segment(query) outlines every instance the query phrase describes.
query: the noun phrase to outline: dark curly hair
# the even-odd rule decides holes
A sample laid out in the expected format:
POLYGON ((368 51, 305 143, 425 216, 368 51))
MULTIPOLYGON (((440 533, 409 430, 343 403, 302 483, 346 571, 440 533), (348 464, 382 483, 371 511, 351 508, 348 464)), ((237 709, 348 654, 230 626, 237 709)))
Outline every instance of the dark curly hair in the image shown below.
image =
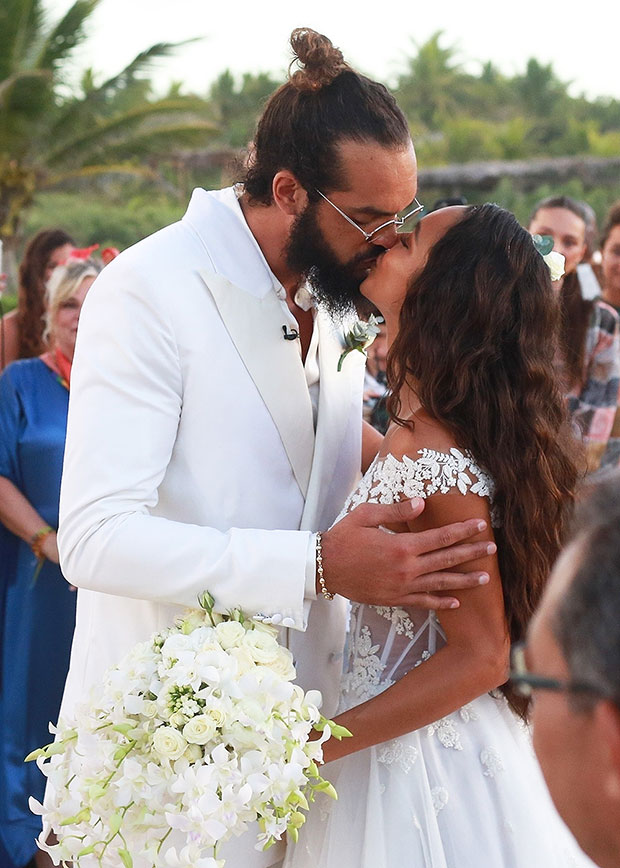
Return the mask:
POLYGON ((19 280, 17 322, 19 339, 18 350, 18 358, 28 358, 40 355, 45 349, 43 334, 44 330, 45 294, 44 274, 50 256, 54 250, 67 244, 75 245, 73 238, 61 229, 46 229, 39 232, 31 239, 27 246, 19 268, 19 280))
MULTIPOLYGON (((521 641, 560 547, 574 501, 580 459, 554 369, 559 312, 548 269, 527 232, 511 213, 493 204, 466 207, 464 215, 434 246, 421 273, 412 279, 400 315, 400 327, 388 357, 388 377, 393 393, 387 405, 393 418, 402 425, 398 395, 406 381, 412 381, 424 409, 451 432, 459 446, 469 451, 495 480, 494 504, 502 523, 495 531, 510 641, 521 641)), ((525 716, 528 705, 505 684, 503 689, 515 710, 525 716)))
POLYGON ((298 28, 291 34, 291 45, 294 55, 291 68, 297 60, 301 68, 289 74, 289 80, 270 97, 259 120, 243 182, 248 198, 268 206, 272 201, 272 182, 276 173, 284 169, 291 171, 307 191, 311 200, 318 198, 315 189, 328 190, 338 189, 343 183, 342 170, 336 147, 344 140, 363 142, 372 141, 388 147, 406 147, 410 141, 409 126, 394 98, 383 85, 358 73, 346 63, 340 50, 334 47, 328 38, 308 28, 298 28))

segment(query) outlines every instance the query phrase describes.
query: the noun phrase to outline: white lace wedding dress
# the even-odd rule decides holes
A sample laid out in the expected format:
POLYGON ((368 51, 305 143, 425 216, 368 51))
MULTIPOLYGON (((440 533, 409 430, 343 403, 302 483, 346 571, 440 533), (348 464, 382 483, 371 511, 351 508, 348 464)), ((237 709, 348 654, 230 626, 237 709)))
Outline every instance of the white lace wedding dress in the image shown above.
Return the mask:
MULTIPOLYGON (((324 767, 323 773, 337 788, 338 802, 322 796, 313 804, 297 845, 289 846, 284 868, 531 868, 564 868, 593 865, 581 852, 554 809, 532 750, 528 731, 510 710, 500 691, 480 697, 446 717, 409 734, 356 753, 324 767)), ((351 607, 350 632, 342 685, 341 712, 383 691, 445 644, 445 637, 436 613, 353 603, 351 607)), ((493 524, 498 523, 492 509, 493 481, 470 457, 453 448, 449 455, 423 449, 416 460, 390 456, 375 460, 346 504, 342 515, 364 502, 391 503, 401 498, 459 491, 490 498, 493 524)))

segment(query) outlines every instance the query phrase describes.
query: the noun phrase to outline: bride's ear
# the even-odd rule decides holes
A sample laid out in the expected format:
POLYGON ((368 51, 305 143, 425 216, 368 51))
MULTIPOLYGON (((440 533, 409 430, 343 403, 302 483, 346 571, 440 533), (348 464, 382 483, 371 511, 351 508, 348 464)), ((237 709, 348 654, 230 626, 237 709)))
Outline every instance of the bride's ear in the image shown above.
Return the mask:
POLYGON ((296 217, 304 211, 308 203, 308 196, 306 191, 297 179, 294 174, 287 170, 281 170, 275 174, 272 184, 272 190, 273 200, 277 207, 285 214, 290 217, 296 217))

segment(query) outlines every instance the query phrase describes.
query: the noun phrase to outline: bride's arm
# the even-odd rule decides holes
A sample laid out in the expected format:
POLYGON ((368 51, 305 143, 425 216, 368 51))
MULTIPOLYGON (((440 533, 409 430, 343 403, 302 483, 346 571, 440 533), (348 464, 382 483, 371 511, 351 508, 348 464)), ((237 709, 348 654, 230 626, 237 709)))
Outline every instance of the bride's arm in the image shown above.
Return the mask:
MULTIPOLYGON (((491 577, 489 584, 462 592, 460 609, 441 611, 441 624, 447 638, 447 644, 429 659, 412 670, 389 689, 370 700, 338 716, 335 720, 352 731, 353 737, 337 741, 331 738, 323 747, 326 762, 405 734, 429 724, 458 709, 468 702, 505 682, 508 669, 509 643, 497 557, 493 554, 468 564, 466 570, 485 570, 491 577)), ((487 520, 489 529, 478 537, 493 542, 487 500, 475 494, 452 494, 431 496, 423 513, 410 529, 420 530, 457 520, 480 518, 487 520)))

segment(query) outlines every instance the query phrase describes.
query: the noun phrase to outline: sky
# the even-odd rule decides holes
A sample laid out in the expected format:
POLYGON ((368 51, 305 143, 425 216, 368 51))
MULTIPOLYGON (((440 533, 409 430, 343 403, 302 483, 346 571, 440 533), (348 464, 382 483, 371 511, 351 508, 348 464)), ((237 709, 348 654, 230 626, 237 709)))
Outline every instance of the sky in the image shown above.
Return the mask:
MULTIPOLYGON (((497 0, 436 0, 422 4, 374 0, 246 0, 102 0, 91 20, 90 36, 79 54, 79 66, 92 68, 103 77, 120 71, 139 51, 159 41, 179 42, 200 36, 200 41, 179 48, 174 57, 160 61, 151 73, 158 90, 164 91, 171 81, 182 81, 186 89, 205 95, 211 83, 227 68, 240 77, 243 72, 270 72, 282 78, 290 60, 289 38, 292 28, 305 25, 326 34, 354 67, 389 84, 394 84, 416 47, 438 31, 443 31, 442 47, 456 47, 458 59, 474 74, 489 59, 509 76, 524 71, 529 56, 552 65, 562 81, 572 82, 570 93, 620 98, 620 78, 617 61, 620 44, 620 3, 616 0, 590 0, 571 4, 564 0, 518 0, 508 3, 497 0)), ((46 0, 45 5, 54 18, 71 6, 70 0, 46 0)))

